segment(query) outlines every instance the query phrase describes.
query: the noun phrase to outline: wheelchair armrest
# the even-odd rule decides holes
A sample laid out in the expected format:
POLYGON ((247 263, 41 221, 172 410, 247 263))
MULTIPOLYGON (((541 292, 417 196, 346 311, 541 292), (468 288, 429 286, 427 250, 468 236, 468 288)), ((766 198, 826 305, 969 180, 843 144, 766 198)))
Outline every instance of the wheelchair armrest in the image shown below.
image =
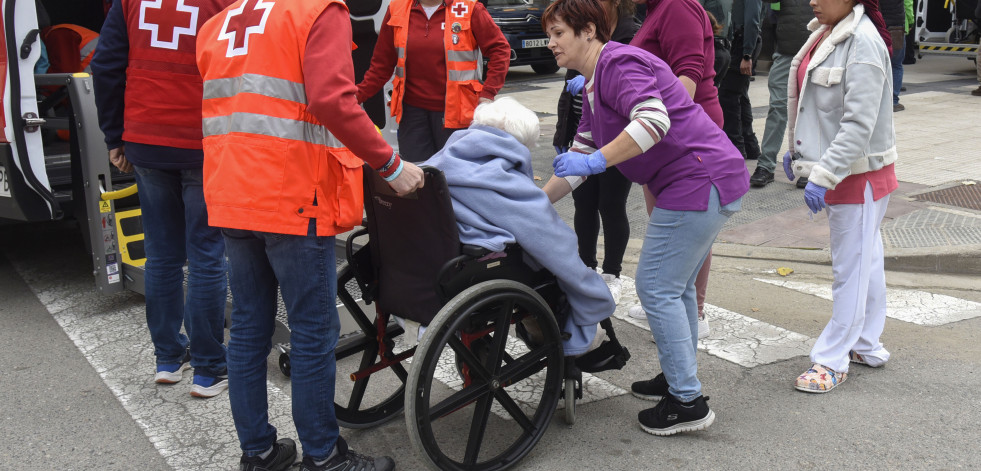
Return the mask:
POLYGON ((346 241, 345 246, 345 250, 346 260, 352 260, 356 249, 360 249, 360 246, 356 247, 354 245, 354 241, 356 238, 364 236, 368 234, 368 230, 365 223, 362 228, 350 234, 346 241))

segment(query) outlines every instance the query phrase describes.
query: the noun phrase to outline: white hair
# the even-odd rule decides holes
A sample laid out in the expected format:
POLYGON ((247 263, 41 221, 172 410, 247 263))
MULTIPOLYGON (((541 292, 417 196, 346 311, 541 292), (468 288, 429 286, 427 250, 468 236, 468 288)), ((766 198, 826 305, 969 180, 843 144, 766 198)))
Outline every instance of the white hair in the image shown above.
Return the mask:
POLYGON ((540 133, 539 119, 535 112, 525 107, 511 97, 500 97, 492 102, 482 103, 476 107, 473 118, 473 123, 487 126, 502 130, 513 136, 520 142, 529 148, 535 147, 540 133))

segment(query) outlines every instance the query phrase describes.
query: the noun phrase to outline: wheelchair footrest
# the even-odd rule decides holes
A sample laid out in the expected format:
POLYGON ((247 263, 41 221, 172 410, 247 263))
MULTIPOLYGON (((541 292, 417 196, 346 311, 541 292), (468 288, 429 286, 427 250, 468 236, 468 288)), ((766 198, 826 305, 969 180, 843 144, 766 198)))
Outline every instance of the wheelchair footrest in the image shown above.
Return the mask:
POLYGON ((575 359, 575 364, 582 372, 593 373, 616 369, 618 370, 623 368, 630 357, 630 352, 615 339, 604 341, 599 347, 575 359))

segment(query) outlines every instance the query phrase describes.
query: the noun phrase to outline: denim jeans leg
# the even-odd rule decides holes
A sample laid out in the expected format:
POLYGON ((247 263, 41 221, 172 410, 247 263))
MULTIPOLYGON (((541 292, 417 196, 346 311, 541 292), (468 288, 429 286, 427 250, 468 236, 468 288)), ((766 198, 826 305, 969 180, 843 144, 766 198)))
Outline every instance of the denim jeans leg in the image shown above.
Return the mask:
POLYGON ((145 236, 144 243, 146 258, 144 271, 147 326, 153 343, 157 364, 168 364, 179 363, 188 344, 188 338, 180 332, 186 313, 184 309, 183 267, 186 262, 184 205, 182 199, 180 170, 166 170, 135 167, 135 174, 141 208, 141 217, 145 236))
POLYGON ((231 409, 241 448, 247 456, 259 454, 269 448, 276 441, 277 431, 268 421, 267 372, 267 358, 271 349, 277 308, 277 293, 278 283, 266 254, 266 234, 243 230, 223 229, 223 233, 229 266, 229 282, 233 299, 227 358, 229 388, 228 392, 231 409))
POLYGON ((185 301, 186 329, 190 338, 192 360, 191 364, 195 369, 204 368, 214 374, 222 374, 226 366, 226 352, 224 344, 224 316, 227 299, 227 281, 224 242, 220 229, 209 226, 207 211, 203 194, 203 184, 202 169, 181 170, 186 229, 188 277, 187 290, 185 301))
POLYGON ((893 105, 898 104, 900 100, 899 97, 901 90, 903 79, 903 71, 904 71, 902 62, 905 55, 905 47, 902 45, 898 45, 893 44, 894 52, 891 57, 891 61, 893 84, 893 105))
POLYGON ((697 377, 696 347, 697 343, 697 307, 694 283, 698 272, 716 236, 729 216, 740 208, 740 199, 720 208, 718 191, 712 186, 707 211, 676 211, 654 208, 641 251, 636 278, 638 296, 648 316, 649 324, 657 345, 661 368, 669 385, 669 392, 681 401, 692 401, 701 394, 701 385, 697 377))
POLYGON ((336 363, 334 354, 339 332, 339 320, 336 305, 336 262, 334 250, 334 237, 317 237, 312 223, 307 237, 293 236, 271 237, 265 248, 280 285, 290 327, 293 413, 293 419, 305 456, 317 460, 327 459, 335 444, 339 433, 334 407, 336 363))

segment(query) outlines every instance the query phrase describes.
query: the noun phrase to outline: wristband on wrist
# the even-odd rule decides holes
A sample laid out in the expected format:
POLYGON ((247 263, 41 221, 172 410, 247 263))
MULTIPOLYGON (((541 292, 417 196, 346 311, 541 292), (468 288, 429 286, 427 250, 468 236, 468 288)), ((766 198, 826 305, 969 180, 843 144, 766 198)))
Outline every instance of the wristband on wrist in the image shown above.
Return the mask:
POLYGON ((392 175, 402 163, 401 157, 397 153, 393 153, 393 156, 388 163, 380 169, 377 170, 381 177, 386 178, 392 175))
POLYGON ((397 178, 400 174, 403 169, 403 163, 400 159, 398 165, 395 169, 391 174, 387 176, 383 176, 383 179, 387 182, 391 182, 397 178))
POLYGON ((391 157, 389 161, 379 169, 377 170, 381 173, 385 173, 386 172, 392 167, 396 160, 397 153, 394 149, 391 157))

